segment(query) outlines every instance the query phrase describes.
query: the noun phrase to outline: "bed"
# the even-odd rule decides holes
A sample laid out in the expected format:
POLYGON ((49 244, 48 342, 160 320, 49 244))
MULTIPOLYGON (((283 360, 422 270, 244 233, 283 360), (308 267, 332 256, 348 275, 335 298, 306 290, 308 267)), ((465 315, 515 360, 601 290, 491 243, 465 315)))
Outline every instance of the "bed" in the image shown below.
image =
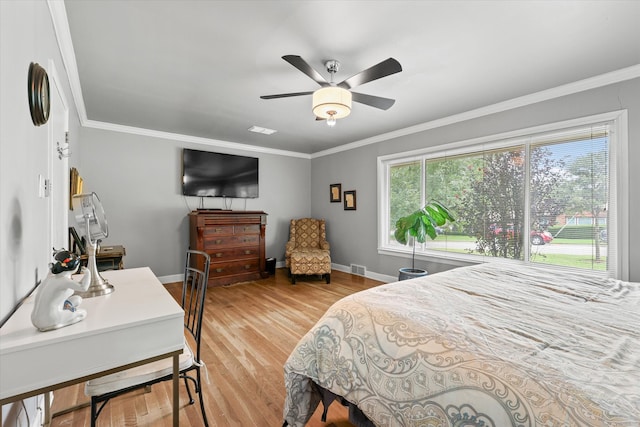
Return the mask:
POLYGON ((305 425, 322 400, 326 405, 336 398, 364 416, 353 422, 357 425, 446 427, 569 426, 640 427, 640 284, 604 278, 584 273, 559 271, 546 268, 487 263, 380 286, 348 296, 335 303, 300 341, 290 355, 284 367, 286 393, 283 424, 296 427, 305 425))

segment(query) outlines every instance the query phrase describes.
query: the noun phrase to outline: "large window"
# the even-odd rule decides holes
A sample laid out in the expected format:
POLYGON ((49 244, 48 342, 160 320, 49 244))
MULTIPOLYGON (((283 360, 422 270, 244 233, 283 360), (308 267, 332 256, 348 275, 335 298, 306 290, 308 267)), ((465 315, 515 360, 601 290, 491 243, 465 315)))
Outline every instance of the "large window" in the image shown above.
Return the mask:
POLYGON ((626 149, 626 138, 619 136, 621 113, 546 126, 479 140, 456 143, 443 150, 434 149, 379 158, 380 222, 379 250, 383 253, 411 252, 411 246, 406 247, 395 241, 393 235, 396 219, 411 212, 429 200, 437 200, 449 208, 457 220, 438 230, 439 237, 416 246, 416 254, 471 261, 505 261, 543 264, 553 268, 575 268, 602 272, 614 277, 622 277, 628 273, 628 265, 620 251, 622 228, 626 220, 618 209, 621 190, 618 178, 625 162, 619 162, 622 148, 626 149))

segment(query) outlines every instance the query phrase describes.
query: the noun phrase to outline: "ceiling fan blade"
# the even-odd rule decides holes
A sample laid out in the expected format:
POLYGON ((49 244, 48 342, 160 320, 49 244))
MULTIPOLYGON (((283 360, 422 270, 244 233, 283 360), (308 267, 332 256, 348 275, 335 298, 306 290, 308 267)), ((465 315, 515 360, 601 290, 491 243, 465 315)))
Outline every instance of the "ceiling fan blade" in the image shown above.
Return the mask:
POLYGON ((314 93, 313 91, 309 91, 309 92, 286 93, 282 94, 268 95, 260 96, 261 99, 273 99, 291 97, 299 96, 310 95, 314 93))
POLYGON ((329 84, 323 76, 321 75, 314 69, 303 59, 299 56, 295 55, 286 55, 281 58, 283 59, 308 76, 322 86, 326 86, 329 84))
POLYGON ((392 99, 370 95, 360 93, 352 92, 352 99, 353 101, 368 105, 379 109, 386 110, 393 106, 396 100, 392 99))
POLYGON ((402 71, 402 68, 399 62, 393 58, 388 58, 388 59, 377 64, 345 80, 337 85, 338 86, 346 89, 350 89, 352 88, 402 71))

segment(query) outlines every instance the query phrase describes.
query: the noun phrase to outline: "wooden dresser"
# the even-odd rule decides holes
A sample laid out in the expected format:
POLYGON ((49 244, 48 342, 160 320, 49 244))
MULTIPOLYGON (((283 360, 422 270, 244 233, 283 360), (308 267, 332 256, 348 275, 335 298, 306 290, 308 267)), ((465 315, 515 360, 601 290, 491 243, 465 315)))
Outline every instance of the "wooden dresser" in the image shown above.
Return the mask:
POLYGON ((261 211, 200 210, 199 210, 189 213, 190 239, 190 248, 208 253, 211 258, 208 285, 213 286, 220 286, 245 281, 249 281, 267 277, 265 254, 265 231, 267 214, 261 211))

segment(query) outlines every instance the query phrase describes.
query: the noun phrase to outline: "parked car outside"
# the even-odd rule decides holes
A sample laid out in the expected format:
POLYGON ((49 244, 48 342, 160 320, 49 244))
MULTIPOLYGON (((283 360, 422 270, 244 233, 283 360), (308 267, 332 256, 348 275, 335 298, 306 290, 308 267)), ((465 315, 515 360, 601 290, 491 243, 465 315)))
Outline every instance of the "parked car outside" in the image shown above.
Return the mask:
POLYGON ((551 233, 547 231, 542 231, 536 230, 538 231, 531 231, 530 238, 531 244, 536 245, 543 245, 549 243, 554 239, 551 233))
MULTIPOLYGON (((530 231, 530 241, 532 245, 543 245, 551 242, 554 238, 550 232, 546 231, 536 230, 530 231)), ((499 235, 504 233, 502 228, 494 224, 492 224, 489 228, 494 234, 499 235)), ((514 234, 513 226, 509 226, 506 231, 507 237, 512 238, 514 234)))

